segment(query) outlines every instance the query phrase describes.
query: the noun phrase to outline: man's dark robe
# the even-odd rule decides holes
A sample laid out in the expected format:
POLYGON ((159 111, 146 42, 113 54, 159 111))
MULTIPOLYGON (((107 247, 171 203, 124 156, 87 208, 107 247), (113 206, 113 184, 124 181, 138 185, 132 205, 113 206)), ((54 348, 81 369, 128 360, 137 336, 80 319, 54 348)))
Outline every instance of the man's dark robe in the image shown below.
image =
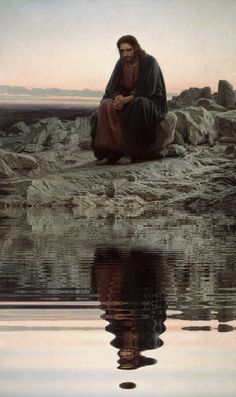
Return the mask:
MULTIPOLYGON (((164 119, 165 115, 168 111, 166 96, 166 88, 161 70, 155 58, 147 54, 139 55, 139 68, 137 80, 135 87, 134 99, 123 107, 121 111, 121 125, 124 132, 125 144, 127 149, 126 154, 138 157, 142 157, 143 150, 147 153, 149 147, 151 153, 151 148, 156 139, 159 129, 160 122, 164 119)), ((120 83, 122 79, 123 60, 119 59, 116 64, 110 79, 107 85, 103 99, 112 99, 119 93, 125 96, 129 95, 128 89, 123 89, 120 83)), ((91 127, 92 145, 94 145, 96 135, 97 123, 96 115, 91 120, 91 127)), ((100 159, 107 156, 109 152, 94 148, 95 156, 100 159)))

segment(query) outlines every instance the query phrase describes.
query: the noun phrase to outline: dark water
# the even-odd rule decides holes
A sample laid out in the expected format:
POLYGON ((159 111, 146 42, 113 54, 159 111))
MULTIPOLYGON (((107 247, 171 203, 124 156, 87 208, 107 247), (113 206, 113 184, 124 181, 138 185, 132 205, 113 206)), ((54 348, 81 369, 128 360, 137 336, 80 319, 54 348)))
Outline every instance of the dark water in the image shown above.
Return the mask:
POLYGON ((117 221, 113 218, 106 220, 81 220, 70 214, 33 213, 20 217, 2 216, 0 220, 1 246, 0 273, 0 336, 0 381, 4 396, 33 396, 118 395, 129 392, 136 395, 189 396, 235 396, 236 354, 236 305, 235 226, 234 219, 184 216, 170 220, 163 217, 158 219, 117 221))

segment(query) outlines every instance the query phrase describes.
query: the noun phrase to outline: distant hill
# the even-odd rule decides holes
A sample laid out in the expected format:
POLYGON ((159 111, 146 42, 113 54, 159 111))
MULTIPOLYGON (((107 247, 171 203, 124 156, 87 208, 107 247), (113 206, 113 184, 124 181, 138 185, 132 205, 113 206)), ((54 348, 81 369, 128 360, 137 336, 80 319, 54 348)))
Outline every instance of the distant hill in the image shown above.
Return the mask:
POLYGON ((28 88, 21 86, 0 85, 0 96, 7 95, 24 95, 36 97, 41 96, 75 96, 92 97, 96 97, 100 98, 103 94, 103 92, 102 91, 86 89, 80 90, 65 90, 57 88, 28 88))

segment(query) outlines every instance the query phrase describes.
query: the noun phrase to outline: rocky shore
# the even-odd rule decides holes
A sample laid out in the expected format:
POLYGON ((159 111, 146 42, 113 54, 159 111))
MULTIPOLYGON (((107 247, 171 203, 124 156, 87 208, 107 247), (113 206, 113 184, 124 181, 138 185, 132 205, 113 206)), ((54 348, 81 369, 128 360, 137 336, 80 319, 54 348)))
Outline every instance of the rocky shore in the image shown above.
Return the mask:
POLYGON ((94 216, 105 217, 113 215, 124 217, 153 216, 159 213, 178 210, 188 210, 198 212, 223 212, 236 216, 236 98, 234 88, 226 81, 220 81, 217 94, 212 94, 209 87, 200 88, 191 88, 169 101, 169 113, 162 126, 163 133, 167 133, 169 140, 166 144, 160 143, 160 158, 120 166, 116 165, 97 166, 90 145, 90 115, 79 116, 72 120, 56 117, 42 118, 28 122, 21 120, 0 131, 0 210, 5 211, 15 208, 56 208, 60 207, 72 209, 80 217, 94 216))

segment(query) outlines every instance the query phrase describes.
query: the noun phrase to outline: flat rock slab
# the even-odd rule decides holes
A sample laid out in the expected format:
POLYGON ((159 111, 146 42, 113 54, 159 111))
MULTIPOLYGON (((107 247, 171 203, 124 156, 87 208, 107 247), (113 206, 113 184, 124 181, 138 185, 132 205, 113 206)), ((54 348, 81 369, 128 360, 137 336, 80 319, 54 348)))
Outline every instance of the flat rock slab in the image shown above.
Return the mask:
POLYGON ((73 209, 79 217, 106 217, 111 215, 121 217, 139 217, 148 213, 157 216, 159 212, 188 208, 195 211, 202 208, 204 202, 204 210, 218 209, 226 204, 226 208, 236 208, 228 203, 227 194, 234 201, 235 197, 233 193, 236 188, 236 163, 225 151, 225 145, 217 145, 213 147, 202 145, 187 151, 185 157, 168 157, 157 160, 133 163, 129 165, 111 165, 97 166, 91 151, 71 151, 54 153, 51 159, 51 163, 40 162, 40 156, 45 157, 45 152, 37 153, 37 160, 40 164, 40 168, 31 171, 32 175, 22 176, 18 174, 8 179, 0 181, 0 208, 13 207, 32 207, 36 208, 49 207, 57 208, 62 207, 73 209), (70 160, 70 164, 66 165, 66 159, 70 160), (46 164, 46 168, 42 167, 46 164))

